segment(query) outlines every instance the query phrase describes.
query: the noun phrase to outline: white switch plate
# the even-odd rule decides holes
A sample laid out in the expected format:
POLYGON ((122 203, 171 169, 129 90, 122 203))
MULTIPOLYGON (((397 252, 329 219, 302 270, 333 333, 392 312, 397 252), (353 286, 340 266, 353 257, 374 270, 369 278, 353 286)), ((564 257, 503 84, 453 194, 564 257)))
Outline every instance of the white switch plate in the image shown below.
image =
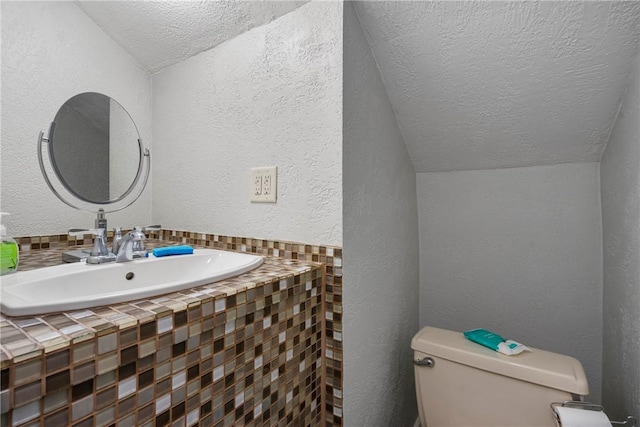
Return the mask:
POLYGON ((251 169, 251 186, 250 190, 251 198, 251 202, 258 203, 276 203, 277 197, 277 166, 272 166, 270 167, 260 167, 251 169))

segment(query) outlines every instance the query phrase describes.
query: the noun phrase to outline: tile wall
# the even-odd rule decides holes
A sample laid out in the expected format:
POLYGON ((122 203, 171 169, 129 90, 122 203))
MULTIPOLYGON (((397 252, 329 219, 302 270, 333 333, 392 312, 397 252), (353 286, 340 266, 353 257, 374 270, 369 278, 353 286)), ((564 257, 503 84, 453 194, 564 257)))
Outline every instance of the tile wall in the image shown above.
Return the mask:
POLYGON ((158 232, 151 232, 150 236, 164 241, 196 245, 201 245, 214 248, 281 257, 287 259, 295 259, 322 263, 325 267, 325 286, 323 290, 324 304, 324 361, 323 366, 325 370, 323 377, 324 382, 323 397, 325 412, 325 426, 343 426, 342 403, 342 374, 343 370, 342 321, 342 249, 338 247, 311 245, 293 242, 256 239, 181 231, 171 230, 162 230, 158 232))
MULTIPOLYGON (((324 281, 319 273, 310 272, 310 277, 299 276, 306 283, 309 279, 313 290, 295 292, 297 283, 279 291, 279 303, 273 303, 278 290, 269 295, 269 285, 262 286, 260 300, 272 302, 252 313, 246 309, 254 304, 255 293, 243 295, 242 311, 236 310, 232 328, 225 317, 209 313, 201 303, 199 311, 186 309, 173 312, 171 322, 177 329, 160 333, 160 319, 143 319, 127 327, 120 326, 113 331, 100 332, 83 344, 81 331, 76 331, 72 347, 45 351, 25 365, 8 369, 7 361, 13 354, 4 345, 19 342, 13 335, 17 326, 12 318, 2 318, 2 404, 22 409, 1 420, 8 425, 128 425, 166 424, 177 421, 181 425, 315 425, 342 426, 342 248, 161 229, 148 236, 162 243, 180 243, 273 256, 293 260, 324 263, 324 281), (18 379, 15 389, 7 392, 9 379, 18 379), (150 353, 151 341, 155 342, 156 353, 150 353), (268 386, 275 377, 279 387, 268 386), (295 321, 288 315, 296 307, 295 321), (199 332, 185 337, 184 330, 199 332), (158 333, 152 338, 149 334, 154 327, 158 333), (280 313, 284 310, 288 313, 285 322, 280 313), (43 377, 34 379, 38 368, 43 377), (299 374, 293 374, 297 360, 299 374), (271 355, 271 362, 266 362, 265 354, 271 355), (37 417, 29 418, 36 408, 37 417), (112 349, 114 338, 118 347, 112 349)), ((77 240, 66 235, 18 238, 22 251, 65 248, 79 244, 90 244, 91 238, 77 240)), ((72 331, 84 322, 64 316, 60 319, 41 319, 46 326, 39 336, 46 336, 47 329, 72 331)), ((116 318, 130 313, 93 313, 86 319, 116 318)), ((94 319, 86 327, 93 329, 101 322, 94 319)), ((34 348, 42 347, 37 340, 31 339, 34 348)), ((34 262, 25 257, 26 266, 34 262)), ((135 307, 143 312, 148 308, 135 307)))

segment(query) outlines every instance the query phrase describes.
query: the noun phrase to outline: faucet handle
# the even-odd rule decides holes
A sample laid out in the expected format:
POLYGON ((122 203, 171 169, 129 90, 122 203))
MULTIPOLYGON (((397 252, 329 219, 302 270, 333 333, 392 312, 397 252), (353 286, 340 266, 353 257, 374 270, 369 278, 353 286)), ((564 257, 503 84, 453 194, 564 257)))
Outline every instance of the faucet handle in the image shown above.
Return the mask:
POLYGON ((69 229, 69 235, 76 236, 82 236, 85 234, 92 234, 94 237, 94 245, 90 253, 91 256, 106 256, 110 254, 106 247, 104 240, 105 234, 104 235, 105 229, 101 228, 97 228, 93 229, 69 229))
POLYGON ((142 257, 146 257, 147 253, 144 241, 146 240, 146 236, 143 231, 146 227, 135 226, 133 230, 128 233, 132 240, 132 246, 133 256, 137 258, 142 257))
MULTIPOLYGON (((159 225, 139 226, 134 226, 133 228, 133 232, 139 233, 143 236, 143 240, 146 239, 145 231, 158 231, 161 229, 161 225, 157 224, 159 225)), ((140 252, 145 251, 144 243, 140 241, 141 242, 136 242, 136 247, 133 252, 140 252)))

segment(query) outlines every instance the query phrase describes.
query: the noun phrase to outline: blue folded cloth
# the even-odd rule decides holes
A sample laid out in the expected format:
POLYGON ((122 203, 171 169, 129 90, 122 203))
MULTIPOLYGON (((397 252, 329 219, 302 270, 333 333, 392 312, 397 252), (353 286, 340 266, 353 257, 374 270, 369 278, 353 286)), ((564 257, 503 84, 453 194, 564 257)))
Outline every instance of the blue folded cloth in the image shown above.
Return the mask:
POLYGON ((156 248, 152 249, 152 252, 155 257, 159 257, 175 255, 193 254, 193 247, 186 245, 181 245, 179 246, 172 246, 156 248))

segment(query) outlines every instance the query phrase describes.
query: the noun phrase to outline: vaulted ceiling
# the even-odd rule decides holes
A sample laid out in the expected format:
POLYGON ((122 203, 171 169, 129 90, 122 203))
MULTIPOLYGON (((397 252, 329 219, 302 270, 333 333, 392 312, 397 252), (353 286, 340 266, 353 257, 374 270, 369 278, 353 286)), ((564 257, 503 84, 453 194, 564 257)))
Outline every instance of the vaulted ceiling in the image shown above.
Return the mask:
POLYGON ((126 50, 149 72, 154 73, 167 66, 172 65, 213 47, 254 27, 266 24, 308 2, 308 0, 298 1, 241 1, 235 0, 183 1, 142 1, 138 0, 118 1, 97 1, 90 0, 75 2, 89 17, 126 50))
MULTIPOLYGON (((489 1, 357 1, 356 9, 377 63, 416 172, 482 169, 597 161, 601 158, 630 78, 631 67, 640 50, 640 1, 540 1, 493 2, 489 1)), ((208 49, 253 27, 267 23, 303 5, 306 1, 281 2, 277 1, 80 1, 75 3, 151 73, 208 49)))
POLYGON ((640 2, 515 1, 421 2, 370 1, 356 3, 356 9, 372 49, 409 152, 417 172, 502 168, 575 162, 599 161, 606 145, 626 88, 630 80, 629 72, 638 55, 640 36, 640 2))

